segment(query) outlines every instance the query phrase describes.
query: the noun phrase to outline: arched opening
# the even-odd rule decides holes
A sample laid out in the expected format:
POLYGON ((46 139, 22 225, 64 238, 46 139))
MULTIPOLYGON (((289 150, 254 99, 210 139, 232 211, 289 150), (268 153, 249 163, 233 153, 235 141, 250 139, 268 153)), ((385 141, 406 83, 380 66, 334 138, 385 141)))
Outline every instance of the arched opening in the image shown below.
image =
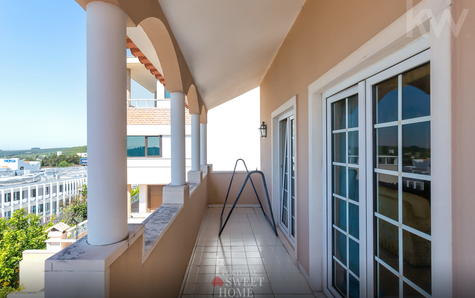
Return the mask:
POLYGON ((200 109, 198 97, 198 94, 195 86, 192 84, 189 88, 187 93, 186 95, 187 105, 191 114, 200 114, 200 109))

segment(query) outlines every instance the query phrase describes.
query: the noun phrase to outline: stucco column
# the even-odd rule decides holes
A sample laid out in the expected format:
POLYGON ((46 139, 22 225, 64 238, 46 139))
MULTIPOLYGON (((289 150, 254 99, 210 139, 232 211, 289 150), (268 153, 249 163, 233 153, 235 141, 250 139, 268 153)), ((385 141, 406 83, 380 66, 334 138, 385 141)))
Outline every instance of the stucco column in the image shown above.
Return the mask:
POLYGON ((171 162, 171 185, 174 186, 185 185, 185 95, 181 92, 172 92, 171 95, 171 162))
POLYGON ((201 160, 200 153, 200 115, 198 114, 191 114, 191 146, 192 144, 191 156, 192 162, 191 171, 200 171, 200 158, 201 160))
POLYGON ((201 167, 203 167, 207 166, 207 124, 205 123, 200 123, 200 161, 201 167))
POLYGON ((139 213, 142 214, 146 213, 147 212, 148 192, 148 185, 144 185, 142 184, 140 185, 139 186, 139 213))
POLYGON ((102 1, 94 1, 87 4, 87 127, 88 161, 88 243, 92 245, 106 245, 115 243, 125 239, 128 235, 127 218, 127 206, 126 187, 127 183, 126 146, 126 107, 123 103, 126 98, 126 84, 127 77, 125 44, 126 40, 126 15, 119 7, 102 1))

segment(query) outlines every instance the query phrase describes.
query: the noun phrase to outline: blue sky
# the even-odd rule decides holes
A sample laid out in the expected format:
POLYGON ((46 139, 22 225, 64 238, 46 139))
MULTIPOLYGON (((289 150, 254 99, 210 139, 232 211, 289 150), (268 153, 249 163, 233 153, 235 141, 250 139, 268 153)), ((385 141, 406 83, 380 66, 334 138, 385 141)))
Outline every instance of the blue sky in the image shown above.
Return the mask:
MULTIPOLYGON (((0 55, 1 59, 0 72, 0 150, 58 147, 86 145, 86 12, 73 0, 32 1, 24 0, 0 0, 0 55)), ((132 92, 143 98, 144 94, 133 84, 132 92)))

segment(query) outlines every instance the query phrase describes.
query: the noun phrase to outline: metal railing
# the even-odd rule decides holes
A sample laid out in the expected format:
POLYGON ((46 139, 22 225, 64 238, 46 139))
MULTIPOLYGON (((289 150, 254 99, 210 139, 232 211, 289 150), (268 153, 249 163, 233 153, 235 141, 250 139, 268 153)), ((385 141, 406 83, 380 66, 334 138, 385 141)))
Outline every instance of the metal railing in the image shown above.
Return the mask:
POLYGON ((220 228, 218 236, 220 237, 229 219, 241 196, 248 182, 250 181, 258 202, 260 206, 262 212, 265 218, 269 223, 273 229, 274 233, 278 237, 272 206, 270 200, 269 192, 264 174, 262 171, 255 170, 250 172, 247 167, 246 162, 242 159, 237 159, 234 168, 228 188, 223 206, 220 217, 220 228), (223 222, 223 217, 229 195, 236 171, 237 166, 240 161, 243 163, 247 174, 245 179, 235 200, 228 214, 224 223, 223 222), (265 211, 252 178, 253 175, 258 175, 261 177, 264 188, 267 201, 270 212, 271 220, 265 211))
POLYGON ((131 99, 127 101, 128 103, 128 107, 137 108, 157 108, 158 106, 158 99, 131 99))

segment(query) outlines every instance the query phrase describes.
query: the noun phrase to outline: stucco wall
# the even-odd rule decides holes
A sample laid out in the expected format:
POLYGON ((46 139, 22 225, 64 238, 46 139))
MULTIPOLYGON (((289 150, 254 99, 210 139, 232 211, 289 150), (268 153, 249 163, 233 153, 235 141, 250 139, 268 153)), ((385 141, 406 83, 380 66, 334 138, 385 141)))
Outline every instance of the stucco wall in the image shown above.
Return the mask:
MULTIPOLYGON (((208 187, 209 195, 208 204, 216 204, 220 205, 224 203, 227 191, 232 174, 232 172, 221 172, 210 172, 208 176, 209 180, 208 187)), ((228 200, 228 204, 232 204, 235 200, 244 181, 247 174, 244 172, 236 172, 230 192, 228 200)), ((245 188, 239 201, 239 204, 258 204, 251 184, 249 181, 248 184, 245 188)), ((253 177, 253 181, 256 188, 261 199, 265 201, 265 194, 261 178, 257 175, 253 177)))
POLYGON ((164 233, 148 258, 142 264, 142 249, 143 241, 142 236, 110 266, 110 297, 177 297, 180 289, 195 242, 203 215, 207 206, 207 179, 206 177, 190 196, 173 222, 164 233))
POLYGON ((475 24, 475 0, 456 0, 453 13, 454 19, 458 20, 463 9, 469 9, 468 13, 459 35, 454 37, 453 60, 453 104, 452 108, 453 158, 453 176, 452 180, 453 192, 452 210, 453 214, 453 274, 454 297, 473 296, 473 289, 475 282, 475 276, 473 272, 475 265, 475 259, 473 255, 473 249, 475 245, 475 233, 473 227, 473 213, 475 209, 475 196, 473 192, 473 171, 475 164, 474 148, 475 144, 474 140, 475 122, 473 116, 475 109, 475 87, 473 83, 475 76, 475 36, 474 32, 475 24))
MULTIPOLYGON (((298 261, 308 273, 309 266, 308 205, 308 117, 307 105, 308 101, 307 86, 322 75, 376 34, 391 23, 406 11, 406 1, 356 0, 343 0, 321 1, 312 0, 305 3, 304 7, 285 40, 261 84, 261 120, 271 124, 271 113, 282 104, 293 96, 297 95, 297 210, 298 250, 297 255, 298 261)), ((271 137, 261 139, 261 166, 267 177, 271 177, 271 137)))

